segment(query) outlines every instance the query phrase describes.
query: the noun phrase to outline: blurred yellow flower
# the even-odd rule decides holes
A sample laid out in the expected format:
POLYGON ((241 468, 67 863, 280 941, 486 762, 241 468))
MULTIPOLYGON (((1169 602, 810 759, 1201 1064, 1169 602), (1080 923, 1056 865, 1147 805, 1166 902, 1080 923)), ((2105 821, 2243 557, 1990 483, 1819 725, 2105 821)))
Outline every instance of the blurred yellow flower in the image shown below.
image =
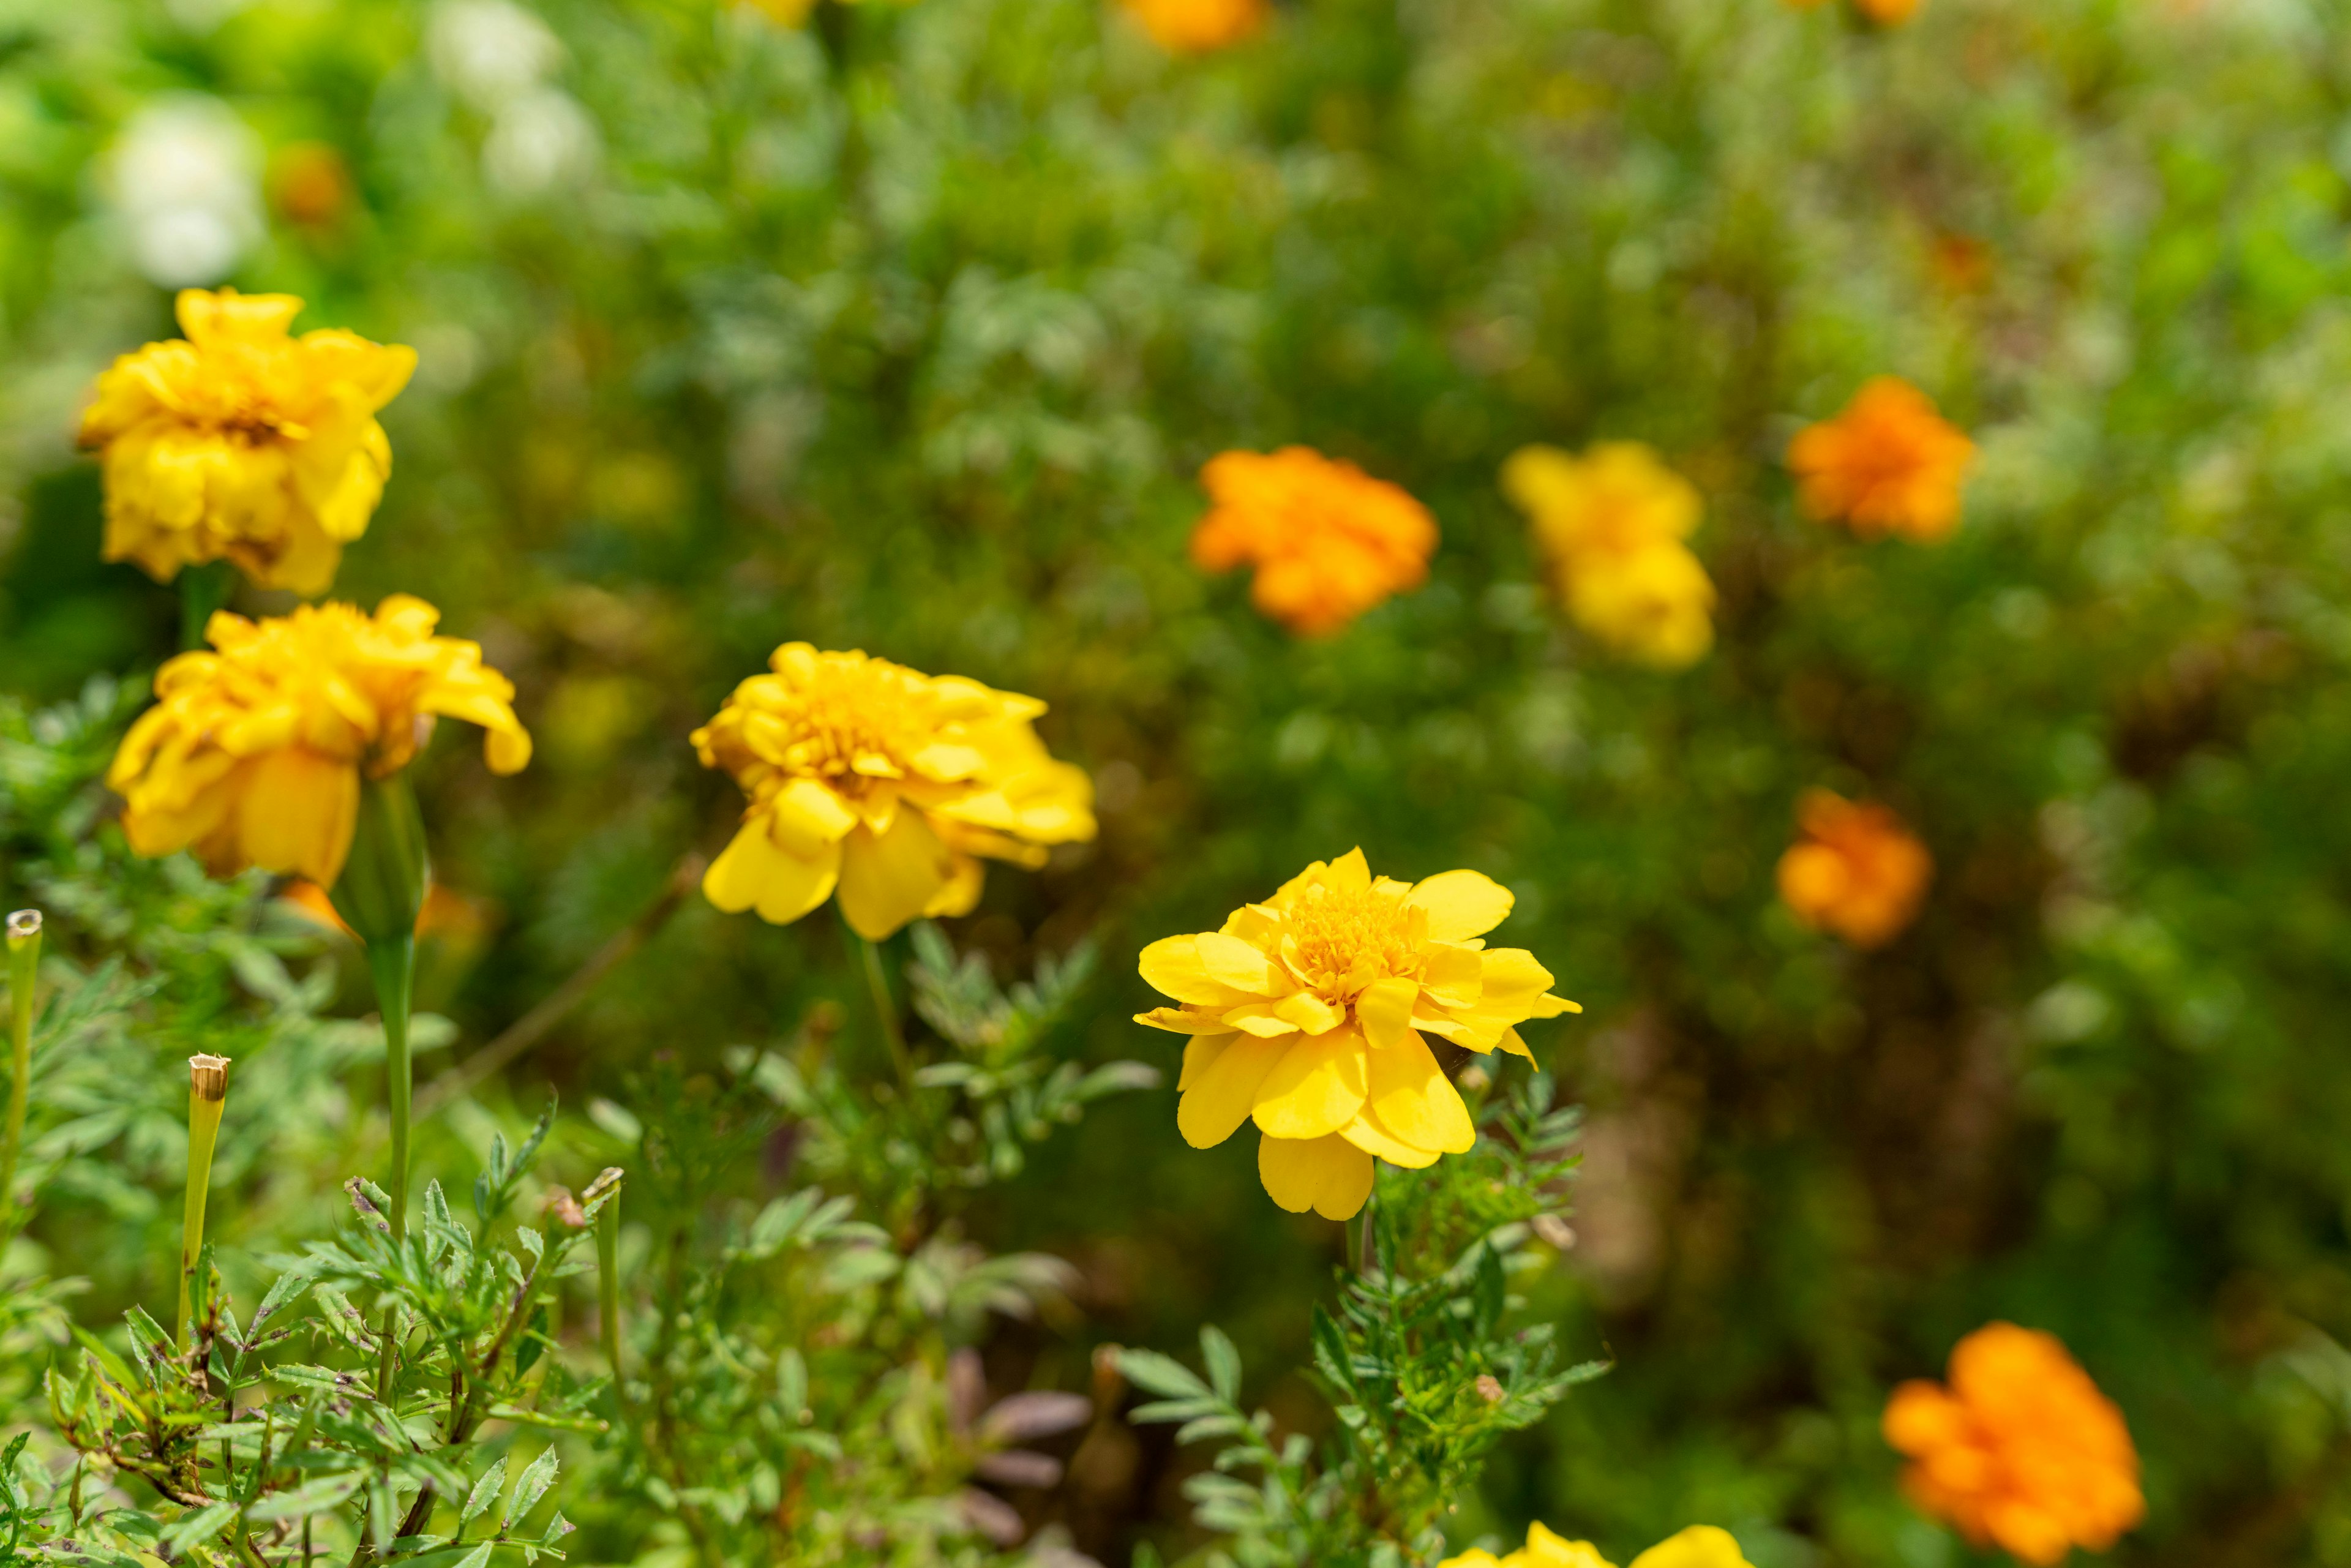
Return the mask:
POLYGON ((1685 667, 1701 658, 1711 645, 1715 588, 1700 562, 1683 542, 1698 525, 1703 505, 1695 486, 1666 466, 1652 449, 1636 442, 1596 444, 1581 459, 1549 446, 1523 447, 1506 463, 1501 475, 1504 492, 1530 517, 1537 542, 1551 567, 1556 591, 1576 622, 1606 645, 1646 663, 1668 668, 1685 667))
POLYGON ((1262 28, 1268 13, 1267 0, 1122 0, 1125 8, 1162 47, 1176 53, 1201 53, 1228 47, 1254 35, 1262 28))
POLYGON ((1258 1165, 1266 1189, 1283 1208, 1343 1220, 1357 1212, 1371 1191, 1374 1155, 1411 1169, 1472 1147, 1476 1134, 1464 1103, 1430 1052, 1423 1030, 1483 1054, 1499 1047, 1531 1057, 1514 1025, 1581 1009, 1547 992, 1554 977, 1523 949, 1486 949, 1481 937, 1508 916, 1514 896, 1476 871, 1450 871, 1416 884, 1371 876, 1360 848, 1332 862, 1314 862, 1266 902, 1234 911, 1219 931, 1164 938, 1143 950, 1139 970, 1148 984, 1182 1005, 1137 1015, 1135 1021, 1188 1036, 1179 1086, 1178 1130, 1195 1148, 1216 1146, 1253 1118, 1261 1134, 1258 1165))
POLYGON ((1802 503, 1811 517, 1822 521, 1841 520, 1864 538, 1899 534, 1922 542, 1937 541, 1949 535, 1959 518, 1962 478, 1976 449, 1969 437, 1940 416, 1930 398, 1896 377, 1878 377, 1866 383, 1836 418, 1807 427, 1791 443, 1787 461, 1799 480, 1802 503))
POLYGON ((715 906, 731 913, 751 909, 776 925, 798 921, 838 892, 842 915, 859 935, 878 941, 919 916, 962 914, 977 902, 984 874, 977 855, 1041 865, 1049 845, 1090 840, 1096 831, 1090 780, 1080 768, 1052 758, 1031 726, 1046 705, 956 676, 935 677, 856 652, 820 652, 803 642, 778 648, 769 673, 741 682, 716 716, 690 737, 705 766, 726 768, 752 799, 738 831, 705 876, 704 890, 715 906))
POLYGON ((1329 635, 1396 592, 1420 586, 1437 542, 1437 527, 1427 510, 1404 490, 1308 448, 1292 446, 1270 455, 1227 451, 1207 464, 1201 477, 1214 506, 1196 526, 1190 546, 1194 561, 1212 571, 1254 563, 1252 599, 1261 612, 1303 635, 1329 635))
MULTIPOLYGON (((1499 1558, 1481 1549, 1446 1559, 1439 1568, 1614 1568, 1590 1542, 1567 1541, 1539 1522, 1531 1523, 1526 1546, 1499 1558)), ((1630 1568, 1750 1568, 1734 1537, 1715 1526, 1692 1526, 1641 1553, 1630 1568)))
POLYGON ((335 886, 350 847, 362 776, 384 779, 407 765, 431 733, 436 715, 483 726, 488 765, 498 773, 517 772, 529 761, 531 741, 514 713, 512 683, 484 664, 475 643, 433 635, 439 611, 413 596, 393 595, 371 616, 343 602, 299 607, 287 616, 254 622, 225 612, 214 614, 205 631, 213 650, 184 653, 163 665, 155 678, 157 703, 132 726, 110 767, 107 783, 127 800, 122 828, 137 853, 159 857, 192 846, 215 876, 256 866, 335 886))
POLYGON ((1776 873, 1782 902, 1807 925, 1832 931, 1860 948, 1882 946, 1908 926, 1915 918, 1932 874, 1932 855, 1892 810, 1879 804, 1850 802, 1828 790, 1808 790, 1797 808, 1802 838, 1782 855, 1776 873))
POLYGON ((316 595, 330 585, 344 545, 362 535, 381 497, 392 462, 389 442, 375 415, 401 392, 415 367, 413 350, 376 344, 348 331, 325 329, 289 338, 287 328, 303 303, 294 297, 190 289, 177 296, 177 316, 186 339, 153 343, 120 358, 99 380, 79 431, 83 446, 102 448, 106 494, 105 559, 133 561, 159 580, 168 580, 183 567, 226 558, 259 585, 316 595))
POLYGON ((1913 1460, 1904 1473, 1904 1488, 1922 1511, 1952 1521, 1978 1546, 1992 1543, 2031 1564, 2059 1563, 2074 1546, 2102 1552, 2144 1517, 2137 1458, 2122 1416, 2053 1335, 1996 1322, 1962 1338, 1949 1359, 1949 1387, 1920 1379, 1896 1388, 1883 1416, 1886 1441, 1913 1460))

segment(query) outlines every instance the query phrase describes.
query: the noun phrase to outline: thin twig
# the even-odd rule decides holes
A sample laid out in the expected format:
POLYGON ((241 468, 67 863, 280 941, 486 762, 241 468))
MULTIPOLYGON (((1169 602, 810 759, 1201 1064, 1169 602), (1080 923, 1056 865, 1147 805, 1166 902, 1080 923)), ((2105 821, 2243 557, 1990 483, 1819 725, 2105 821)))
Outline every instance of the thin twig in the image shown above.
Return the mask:
POLYGON ((484 1047, 427 1084, 417 1095, 415 1115, 421 1121, 459 1099, 535 1045, 587 997, 606 975, 635 952, 660 929, 701 879, 707 862, 698 852, 690 852, 679 860, 659 894, 627 925, 614 935, 556 989, 484 1047))

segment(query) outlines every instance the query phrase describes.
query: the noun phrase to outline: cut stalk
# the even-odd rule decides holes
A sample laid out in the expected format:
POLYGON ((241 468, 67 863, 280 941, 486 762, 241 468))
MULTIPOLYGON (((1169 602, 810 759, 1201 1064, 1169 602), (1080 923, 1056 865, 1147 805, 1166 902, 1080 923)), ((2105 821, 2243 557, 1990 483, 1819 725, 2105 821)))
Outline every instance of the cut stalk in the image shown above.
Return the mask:
POLYGON ((176 1321, 181 1349, 185 1352, 193 1343, 193 1283, 203 1249, 208 1189, 216 1138, 225 1106, 229 1058, 200 1054, 190 1059, 189 1146, 176 1321))
POLYGON ((16 1221, 15 1183, 28 1107, 30 1068, 30 1035, 36 1009, 38 963, 43 926, 41 911, 27 908, 9 915, 6 925, 11 1001, 11 1074, 5 1134, 0 1137, 0 1235, 16 1221))

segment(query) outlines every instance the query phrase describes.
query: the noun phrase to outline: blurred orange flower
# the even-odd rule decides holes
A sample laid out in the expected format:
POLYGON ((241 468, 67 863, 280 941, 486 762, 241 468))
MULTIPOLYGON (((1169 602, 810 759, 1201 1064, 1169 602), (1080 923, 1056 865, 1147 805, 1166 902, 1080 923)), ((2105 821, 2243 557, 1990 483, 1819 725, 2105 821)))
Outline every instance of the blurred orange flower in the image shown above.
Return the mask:
MULTIPOLYGON (((414 929, 419 937, 444 932, 463 942, 480 935, 487 917, 479 903, 436 882, 430 882, 414 929)), ((283 888, 278 896, 304 917, 356 941, 360 939, 334 907, 329 893, 317 882, 297 877, 283 888)))
POLYGON ((1438 538, 1437 526, 1429 512, 1404 490, 1305 447, 1292 446, 1270 455, 1238 451, 1224 453, 1207 463, 1201 476, 1213 504, 1191 537, 1191 554, 1198 566, 1219 571, 1247 563, 1257 567, 1251 598, 1261 612, 1303 635, 1333 633, 1395 592, 1419 587, 1438 538))
POLYGON ((1252 36, 1263 26, 1268 9, 1266 0, 1123 0, 1124 7, 1162 47, 1177 53, 1200 53, 1228 47, 1252 36))
POLYGON ((1664 667, 1684 667, 1702 657, 1711 645, 1715 589, 1703 566, 1683 542, 1698 523, 1703 503, 1695 486, 1666 465, 1652 449, 1637 442, 1598 443, 1580 458, 1544 445, 1523 448, 1506 462, 1500 480, 1506 493, 1531 518, 1536 540, 1551 565, 1556 591, 1574 620, 1598 640, 1630 656, 1664 667))
POLYGON ((1920 1379, 1897 1387, 1884 1412, 1883 1431, 1889 1444, 1913 1460, 1903 1475, 1906 1490, 1918 1508, 1955 1523, 1977 1546, 1994 1543, 2027 1563, 2059 1563, 2074 1546, 2103 1551, 2144 1517, 2137 1454, 2121 1415, 2053 1335, 1996 1322, 1962 1338, 1950 1356, 1949 1386, 1920 1379))
POLYGON ((348 167, 340 151, 325 142, 307 141, 288 145, 278 153, 270 181, 271 200, 277 212, 292 223, 312 228, 329 227, 343 215, 352 198, 352 183, 348 167))
POLYGON ((1908 926, 1917 914, 1933 871, 1930 853, 1892 810, 1879 804, 1852 802, 1823 789, 1808 791, 1797 806, 1802 838, 1782 856, 1776 874, 1782 902, 1807 925, 1831 931, 1860 948, 1882 946, 1908 926))
POLYGON ((1874 22, 1886 26, 1898 25, 1910 19, 1920 7, 1924 0, 1855 0, 1856 7, 1874 22))
POLYGON ((1839 415, 1800 432, 1789 447, 1788 463, 1799 479, 1802 503, 1816 520, 1842 520, 1864 538, 1899 534, 1925 543, 1949 536, 1959 517, 1962 476, 1976 450, 1969 437, 1940 416, 1931 400, 1898 377, 1878 377, 1867 382, 1839 415))

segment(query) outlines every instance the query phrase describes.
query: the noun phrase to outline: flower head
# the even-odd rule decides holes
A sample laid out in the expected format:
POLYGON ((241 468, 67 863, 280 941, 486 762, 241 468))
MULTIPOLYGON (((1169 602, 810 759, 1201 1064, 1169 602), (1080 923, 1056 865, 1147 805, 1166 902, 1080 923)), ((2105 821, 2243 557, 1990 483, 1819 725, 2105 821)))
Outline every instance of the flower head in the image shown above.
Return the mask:
POLYGON ((1547 992, 1554 977, 1523 949, 1487 949, 1481 938, 1510 914, 1513 895, 1476 871, 1450 871, 1416 884, 1371 876, 1361 850, 1328 863, 1316 862, 1265 902, 1235 911, 1218 932, 1174 936, 1151 944, 1140 956, 1142 977, 1179 1004, 1136 1016, 1136 1021, 1188 1036, 1179 1085, 1178 1129, 1195 1148, 1215 1146, 1253 1118, 1261 1134, 1259 1166, 1266 1189, 1282 1207, 1344 1219, 1358 1211, 1371 1189, 1374 1155, 1413 1169, 1472 1147, 1476 1135, 1467 1108, 1422 1037, 1429 1032, 1481 1053, 1500 1048, 1531 1056, 1514 1025, 1581 1009, 1547 992))
POLYGON ((514 713, 512 683, 484 664, 477 643, 432 634, 440 612, 420 599, 394 594, 372 614, 333 601, 257 622, 215 612, 205 630, 213 650, 183 653, 157 672, 157 703, 132 726, 111 765, 107 783, 128 801, 121 823, 134 851, 156 857, 193 847, 215 876, 255 866, 335 885, 350 848, 361 776, 384 779, 406 766, 430 736, 437 715, 483 726, 488 765, 498 773, 517 772, 530 758, 531 742, 514 713))
POLYGON ((838 893, 842 913, 856 932, 876 941, 919 916, 964 914, 979 896, 983 873, 977 855, 1041 865, 1047 846, 1092 838, 1092 783, 1081 769, 1051 758, 1031 726, 1046 705, 956 676, 935 677, 856 652, 825 652, 794 642, 776 650, 769 673, 742 682, 711 721, 690 737, 705 766, 726 768, 751 799, 737 833, 706 873, 703 887, 715 906, 731 913, 751 909, 776 925, 796 921, 838 893))
POLYGON ((1969 437, 1940 416, 1930 398, 1896 377, 1878 377, 1866 383, 1836 418, 1807 427, 1792 441, 1787 462, 1799 478, 1802 505, 1816 520, 1842 520, 1865 538, 1898 533, 1923 543, 1940 539, 1951 533, 1959 517, 1962 477, 1976 450, 1969 437))
POLYGON ((1949 1521, 1978 1545, 1994 1543, 2027 1563, 2055 1564, 2074 1546, 2103 1551, 2144 1516, 2137 1458, 2121 1415, 2053 1335, 1996 1322, 1962 1338, 1950 1355, 1949 1386, 1918 1379, 1896 1388, 1883 1416, 1887 1442, 1912 1459, 1904 1475, 1905 1489, 1922 1510, 1949 1521))
POLYGON ((131 560, 162 581, 185 566, 228 558, 258 584, 307 595, 324 591, 332 580, 343 546, 364 533, 392 467, 389 442, 375 415, 400 392, 415 367, 413 349, 378 345, 347 331, 321 329, 292 339, 287 329, 303 302, 292 297, 190 289, 179 294, 176 312, 186 339, 152 344, 121 358, 99 378, 79 432, 82 445, 103 449, 106 497, 105 559, 131 560))
POLYGON ((1701 657, 1711 644, 1715 588, 1698 559, 1683 542, 1698 525, 1703 506, 1696 487, 1667 467, 1653 450, 1638 443, 1603 443, 1580 458, 1544 445, 1524 448, 1510 458, 1501 473, 1504 491, 1530 517, 1538 545, 1549 561, 1558 593, 1576 622, 1603 643, 1632 656, 1663 667, 1685 667, 1701 657))
POLYGON ((1932 874, 1932 859, 1928 850, 1890 809, 1875 803, 1847 801, 1829 790, 1809 790, 1797 805, 1801 840, 1782 854, 1776 873, 1782 902, 1807 925, 1832 931, 1859 947, 1876 947, 1894 938, 1914 920, 1932 874))
MULTIPOLYGON (((1526 1546, 1498 1559, 1484 1550, 1475 1550, 1446 1560, 1439 1568, 1614 1568, 1589 1542, 1569 1542, 1538 1522, 1531 1523, 1526 1546)), ((1635 1557, 1631 1568, 1750 1568, 1734 1537, 1714 1526, 1691 1526, 1635 1557)))
POLYGON ((1245 563, 1256 565, 1251 598, 1262 612, 1302 635, 1330 634, 1394 594, 1422 584, 1438 537, 1436 523, 1426 509, 1401 488, 1368 476, 1353 465, 1295 445, 1270 455, 1228 451, 1208 462, 1201 476, 1214 504, 1191 538, 1191 556, 1204 569, 1222 571, 1245 563))
POLYGON ((1178 53, 1202 53, 1228 47, 1249 37, 1262 27, 1268 10, 1266 0, 1123 0, 1125 8, 1163 48, 1178 53))

